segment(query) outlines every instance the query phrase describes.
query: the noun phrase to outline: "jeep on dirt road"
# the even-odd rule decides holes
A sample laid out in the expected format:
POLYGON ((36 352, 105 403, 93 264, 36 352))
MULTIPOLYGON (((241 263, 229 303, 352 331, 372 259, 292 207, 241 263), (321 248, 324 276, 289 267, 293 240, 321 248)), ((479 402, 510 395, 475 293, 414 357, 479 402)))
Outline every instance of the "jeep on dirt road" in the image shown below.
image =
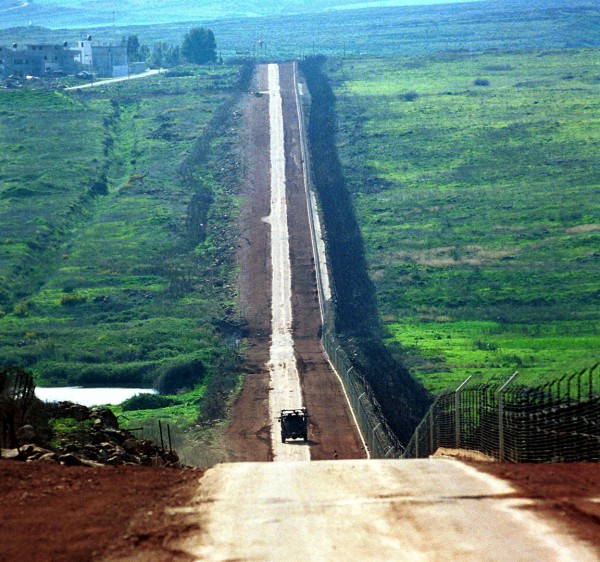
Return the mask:
POLYGON ((308 419, 309 417, 306 408, 293 409, 287 409, 281 410, 280 416, 276 419, 281 423, 281 440, 285 443, 287 439, 293 439, 302 438, 306 443, 308 436, 308 419))

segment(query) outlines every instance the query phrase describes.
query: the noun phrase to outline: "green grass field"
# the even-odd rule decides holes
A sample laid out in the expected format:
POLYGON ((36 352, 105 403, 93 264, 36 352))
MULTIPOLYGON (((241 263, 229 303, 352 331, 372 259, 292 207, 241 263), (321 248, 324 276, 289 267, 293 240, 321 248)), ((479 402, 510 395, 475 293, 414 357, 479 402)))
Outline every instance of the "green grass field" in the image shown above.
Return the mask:
POLYGON ((33 372, 37 381, 47 384, 163 385, 166 391, 194 383, 210 388, 212 378, 218 378, 237 357, 238 315, 236 308, 234 248, 238 171, 234 146, 237 124, 228 105, 240 76, 240 66, 228 66, 197 70, 180 79, 161 76, 72 93, 16 92, 0 91, 2 154, 0 204, 2 231, 0 350, 3 364, 17 364, 33 372))
POLYGON ((390 342, 430 390, 438 391, 470 375, 504 377, 519 369, 524 381, 576 370, 597 361, 600 347, 598 293, 600 234, 600 176, 597 165, 600 142, 600 51, 576 50, 499 53, 449 53, 418 57, 332 60, 328 68, 338 97, 338 148, 365 241, 370 275, 375 284, 380 312, 390 332, 390 342))

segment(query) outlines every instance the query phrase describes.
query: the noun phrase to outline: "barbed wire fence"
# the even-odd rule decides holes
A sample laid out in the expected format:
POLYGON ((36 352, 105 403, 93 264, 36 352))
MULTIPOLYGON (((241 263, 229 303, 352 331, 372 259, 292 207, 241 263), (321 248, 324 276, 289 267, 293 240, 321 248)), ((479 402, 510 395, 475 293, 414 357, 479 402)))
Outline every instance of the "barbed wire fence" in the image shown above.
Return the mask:
POLYGON ((503 383, 472 384, 469 378, 457 388, 439 396, 417 428, 402 458, 423 458, 431 456, 439 447, 479 451, 496 460, 519 463, 538 463, 600 461, 600 372, 597 364, 581 371, 559 377, 537 386, 517 385, 518 371, 503 383))
POLYGON ((306 180, 306 193, 317 284, 317 289, 322 320, 322 343, 332 365, 341 379, 359 428, 368 449, 371 458, 399 458, 405 450, 389 426, 366 378, 356 369, 335 332, 334 309, 332 301, 324 285, 329 277, 326 263, 322 262, 318 244, 319 236, 315 223, 319 220, 311 192, 316 195, 306 141, 302 99, 307 101, 308 93, 305 88, 302 97, 299 90, 297 66, 295 62, 295 84, 303 167, 306 180))

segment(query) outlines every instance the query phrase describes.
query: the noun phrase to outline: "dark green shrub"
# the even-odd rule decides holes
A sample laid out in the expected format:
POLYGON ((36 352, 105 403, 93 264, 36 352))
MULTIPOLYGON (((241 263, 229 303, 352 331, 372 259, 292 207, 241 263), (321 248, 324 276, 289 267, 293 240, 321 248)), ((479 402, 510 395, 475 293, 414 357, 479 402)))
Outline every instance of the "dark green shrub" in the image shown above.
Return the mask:
POLYGON ((419 95, 418 93, 414 91, 409 91, 411 92, 406 92, 405 94, 401 95, 401 99, 405 101, 410 101, 408 102, 414 101, 418 99, 419 95))
POLYGON ((181 390, 192 388, 202 381, 206 373, 206 369, 202 361, 197 358, 185 358, 162 365, 159 369, 159 374, 156 380, 156 388, 162 394, 174 394, 181 390))
POLYGON ((157 394, 143 393, 145 394, 138 394, 130 398, 121 404, 123 411, 143 410, 150 409, 156 409, 171 406, 178 402, 175 398, 157 394))

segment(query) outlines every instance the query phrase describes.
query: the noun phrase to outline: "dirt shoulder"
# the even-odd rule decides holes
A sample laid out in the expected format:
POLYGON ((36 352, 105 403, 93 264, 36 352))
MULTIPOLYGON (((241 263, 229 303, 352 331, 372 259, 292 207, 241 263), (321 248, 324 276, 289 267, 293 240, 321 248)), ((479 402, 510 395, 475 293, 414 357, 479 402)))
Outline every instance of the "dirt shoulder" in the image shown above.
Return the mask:
POLYGON ((196 490, 196 484, 203 472, 189 469, 165 469, 131 466, 94 468, 84 467, 67 467, 48 462, 31 463, 3 460, 0 464, 0 481, 2 485, 2 500, 0 504, 0 561, 33 560, 73 561, 105 558, 118 559, 133 556, 143 560, 186 560, 165 548, 166 541, 184 531, 179 528, 177 517, 162 518, 165 508, 186 505, 196 490))
POLYGON ((534 500, 533 504, 526 508, 555 521, 562 527, 567 527, 573 535, 590 543, 597 551, 600 559, 600 463, 544 464, 516 464, 464 461, 482 472, 490 474, 507 481, 516 489, 520 497, 534 500))
POLYGON ((224 433, 224 444, 230 461, 272 461, 269 419, 268 395, 270 386, 269 373, 266 367, 269 357, 271 321, 271 273, 269 224, 263 220, 270 212, 270 193, 268 187, 270 183, 270 149, 268 96, 257 93, 267 89, 266 67, 258 66, 251 88, 252 92, 247 96, 242 109, 244 117, 243 140, 245 175, 241 191, 242 201, 239 220, 240 237, 238 251, 238 261, 240 268, 238 287, 240 307, 247 322, 247 332, 246 373, 243 388, 231 411, 231 422, 224 433))

